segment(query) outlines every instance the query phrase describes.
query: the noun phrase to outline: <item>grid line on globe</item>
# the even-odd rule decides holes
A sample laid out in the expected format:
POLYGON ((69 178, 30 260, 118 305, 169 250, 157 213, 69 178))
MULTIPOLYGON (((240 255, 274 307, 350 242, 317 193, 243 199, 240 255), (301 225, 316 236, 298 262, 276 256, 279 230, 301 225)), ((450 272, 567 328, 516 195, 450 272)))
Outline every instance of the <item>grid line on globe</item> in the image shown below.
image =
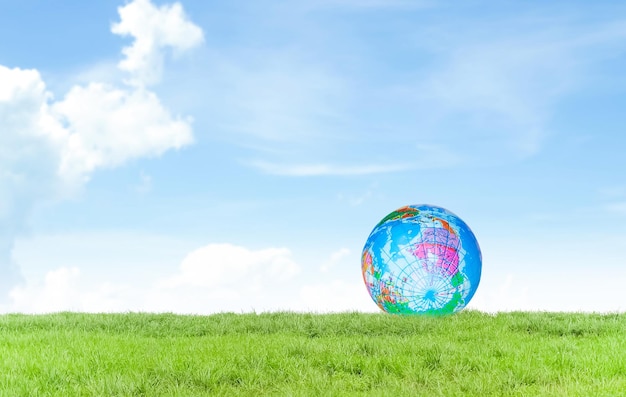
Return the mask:
POLYGON ((475 236, 467 224, 452 212, 440 207, 429 205, 409 205, 392 212, 380 221, 370 234, 363 250, 361 263, 363 279, 370 295, 376 304, 383 310, 389 313, 406 314, 450 314, 463 309, 469 302, 475 293, 480 280, 482 265, 482 255, 475 236))

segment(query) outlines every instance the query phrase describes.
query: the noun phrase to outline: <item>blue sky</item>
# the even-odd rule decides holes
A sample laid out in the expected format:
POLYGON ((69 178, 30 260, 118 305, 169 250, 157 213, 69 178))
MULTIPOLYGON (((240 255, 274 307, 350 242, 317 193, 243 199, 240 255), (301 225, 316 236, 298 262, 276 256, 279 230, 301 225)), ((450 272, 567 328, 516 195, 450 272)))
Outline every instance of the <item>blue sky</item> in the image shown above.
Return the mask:
POLYGON ((622 283, 626 278, 626 161, 623 153, 626 148, 626 5, 610 1, 526 2, 403 0, 231 1, 227 2, 67 1, 54 5, 40 0, 3 3, 0 17, 0 164, 0 312, 92 311, 171 311, 185 313, 262 310, 377 311, 361 280, 359 256, 370 230, 388 212, 406 204, 435 203, 460 215, 475 232, 483 252, 483 279, 470 307, 481 310, 625 311, 622 283))

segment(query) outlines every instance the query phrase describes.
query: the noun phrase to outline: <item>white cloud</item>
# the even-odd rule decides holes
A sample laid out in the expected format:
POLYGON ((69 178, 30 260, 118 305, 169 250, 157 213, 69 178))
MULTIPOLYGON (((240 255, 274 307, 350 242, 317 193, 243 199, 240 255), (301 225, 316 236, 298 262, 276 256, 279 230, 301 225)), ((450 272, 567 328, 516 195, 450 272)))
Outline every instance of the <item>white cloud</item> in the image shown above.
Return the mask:
POLYGON ((146 292, 140 310, 161 311, 174 311, 180 313, 211 313, 229 311, 239 312, 288 310, 294 308, 294 303, 300 281, 297 277, 302 267, 293 260, 291 252, 285 248, 269 248, 254 250, 245 247, 224 243, 207 245, 188 253, 181 262, 177 273, 160 279, 146 292))
MULTIPOLYGON (((132 236, 128 233, 108 235, 99 233, 91 236, 74 235, 38 237, 30 241, 23 241, 17 250, 20 262, 25 264, 25 284, 12 288, 9 303, 0 305, 0 312, 46 312, 64 310, 89 311, 143 311, 210 314, 225 311, 239 312, 288 310, 322 312, 352 311, 379 312, 378 308, 367 293, 358 266, 358 255, 344 248, 328 254, 327 259, 304 266, 293 259, 291 251, 284 248, 252 249, 231 244, 212 244, 193 250, 189 242, 162 236, 132 236), (332 263, 327 272, 314 264, 332 263), (140 247, 152 247, 148 252, 140 247), (146 265, 153 270, 145 272, 146 265)), ((606 237, 601 256, 580 241, 566 242, 555 241, 540 245, 524 242, 485 240, 483 276, 477 293, 467 308, 490 312, 516 310, 599 311, 624 311, 622 281, 626 275, 622 265, 624 256, 623 236, 606 237), (565 275, 559 265, 563 263, 569 267, 565 275)))
POLYGON ((327 312, 362 310, 363 311, 379 311, 371 300, 358 272, 352 273, 345 279, 337 276, 342 271, 334 271, 351 252, 346 248, 333 252, 325 263, 326 270, 333 271, 334 277, 330 278, 321 268, 311 269, 305 273, 300 273, 302 267, 292 260, 290 251, 284 248, 270 248, 254 250, 230 244, 210 244, 188 254, 181 263, 179 273, 156 283, 148 301, 157 311, 172 310, 179 312, 206 313, 222 311, 270 311, 285 310, 327 312))
POLYGON ((97 312, 118 312, 138 309, 137 303, 142 291, 124 284, 117 284, 106 281, 89 285, 83 276, 83 272, 77 267, 67 267, 63 266, 46 272, 44 280, 30 279, 25 283, 15 287, 9 292, 10 304, 1 306, 4 312, 39 313, 46 313, 64 311, 97 312))
POLYGON ((49 116, 46 103, 50 97, 37 70, 10 69, 0 64, 0 274, 0 291, 5 292, 19 279, 19 273, 11 255, 14 237, 24 230, 27 217, 35 204, 56 194, 56 166, 60 158, 58 150, 47 136, 48 129, 42 127, 48 124, 49 116))
MULTIPOLYGON (((553 260, 544 260, 538 265, 531 262, 533 270, 523 269, 519 267, 512 269, 512 273, 493 272, 485 276, 481 283, 475 296, 469 304, 468 308, 489 312, 508 311, 579 311, 592 312, 625 311, 621 282, 624 276, 624 271, 620 268, 606 268, 599 271, 574 265, 572 270, 565 273, 556 267, 557 261, 553 260)), ((573 263, 564 259, 562 263, 573 263)))
POLYGON ((416 151, 413 157, 416 161, 401 163, 377 164, 345 165, 324 163, 281 163, 266 161, 251 161, 248 164, 267 174, 302 177, 313 176, 348 176, 392 173, 418 169, 449 168, 458 165, 462 160, 461 156, 455 154, 447 148, 441 145, 424 143, 415 146, 416 151))
POLYGON ((626 248, 623 243, 624 236, 619 234, 595 231, 592 240, 589 239, 593 229, 576 231, 573 235, 557 234, 548 239, 518 238, 513 239, 495 235, 482 237, 481 248, 483 255, 483 266, 481 280, 476 294, 468 306, 471 308, 490 312, 518 310, 571 311, 626 311, 621 284, 626 276, 626 270, 623 266, 626 248))
POLYGON ((301 311, 336 311, 353 310, 378 311, 369 297, 358 272, 350 272, 344 279, 340 263, 351 253, 344 248, 330 254, 326 263, 333 265, 329 273, 322 273, 318 267, 304 268, 293 259, 291 251, 285 248, 252 249, 232 244, 210 244, 188 252, 175 268, 177 258, 188 244, 168 238, 149 236, 140 239, 143 243, 130 242, 127 234, 111 235, 98 234, 91 236, 72 236, 42 237, 21 241, 18 250, 19 260, 25 263, 25 282, 11 290, 9 303, 0 306, 0 312, 40 313, 66 310, 96 312, 144 311, 206 314, 227 311, 237 312, 290 310, 301 311), (136 246, 154 246, 146 258, 136 246), (154 270, 147 275, 136 264, 151 266, 154 270), (76 245, 80 246, 77 254, 68 252, 76 245), (99 253, 95 262, 91 258, 95 252, 99 253), (47 257, 53 258, 50 263, 41 260, 47 257), (89 260, 89 268, 81 264, 89 260))
POLYGON ((349 166, 326 164, 279 164, 262 161, 251 162, 251 165, 265 173, 277 175, 292 176, 321 176, 330 175, 341 176, 364 175, 374 174, 395 172, 407 170, 414 168, 406 164, 394 164, 382 165, 378 164, 349 166))
POLYGON ((52 143, 45 139, 51 132, 51 123, 49 111, 47 105, 52 96, 46 89, 45 84, 37 70, 26 70, 18 68, 10 68, 0 65, 0 124, 2 128, 2 134, 0 134, 0 162, 4 171, 12 168, 11 164, 26 163, 23 158, 31 158, 36 152, 40 152, 43 148, 36 149, 35 146, 43 146, 52 143))
POLYGON ((22 101, 27 101, 32 95, 32 93, 44 94, 45 88, 40 78, 39 73, 35 70, 10 69, 4 66, 0 65, 0 101, 6 103, 11 103, 19 100, 22 101))
POLYGON ((299 266, 292 260, 290 250, 283 248, 269 248, 256 251, 230 244, 210 244, 188 254, 181 263, 179 274, 162 281, 159 285, 165 288, 172 288, 184 286, 196 286, 210 288, 218 286, 231 288, 244 286, 242 292, 249 290, 260 290, 262 286, 286 281, 299 272, 299 266))
POLYGON ((77 292, 78 281, 80 270, 75 267, 70 268, 62 267, 46 273, 43 283, 36 283, 28 285, 23 285, 15 287, 9 294, 12 301, 11 311, 21 312, 38 313, 78 309, 80 305, 79 295, 77 292))
POLYGON ((36 201, 45 196, 49 199, 64 195, 62 190, 70 186, 79 186, 87 180, 93 171, 99 168, 120 166, 130 159, 148 156, 158 156, 168 150, 180 148, 191 143, 193 139, 190 120, 172 116, 168 110, 163 107, 155 94, 142 88, 131 89, 117 88, 98 83, 73 87, 61 101, 54 101, 39 73, 35 70, 10 69, 0 65, 0 123, 2 130, 0 137, 0 215, 6 217, 14 216, 18 202, 23 206, 32 201, 36 201))
POLYGON ((119 68, 130 73, 134 77, 130 80, 133 84, 140 85, 154 84, 161 80, 164 58, 164 50, 169 48, 177 54, 197 46, 203 42, 203 30, 189 21, 180 3, 157 7, 148 0, 135 0, 118 9, 121 21, 113 24, 111 28, 112 33, 124 36, 129 35, 134 38, 132 45, 123 49, 125 59, 119 63, 119 68))
MULTIPOLYGON (((168 150, 180 148, 193 142, 190 119, 172 115, 162 104, 156 94, 140 86, 117 86, 94 82, 72 87, 61 100, 55 100, 38 71, 0 66, 0 269, 4 276, 0 278, 0 289, 5 291, 20 278, 10 255, 14 240, 25 227, 26 220, 34 207, 41 203, 67 197, 81 187, 98 168, 121 166, 129 160, 144 157, 159 156, 168 150)), ((121 22, 113 27, 117 33, 133 35, 136 39, 132 46, 124 49, 127 59, 120 66, 135 78, 150 78, 150 82, 156 82, 162 70, 162 49, 168 47, 180 53, 198 44, 202 37, 202 31, 185 19, 182 7, 178 4, 156 8, 147 0, 138 0, 120 9, 121 22)))
POLYGON ((109 235, 100 233, 92 236, 72 236, 40 237, 30 241, 22 241, 18 250, 19 258, 25 265, 25 282, 11 289, 8 303, 0 306, 0 311, 35 313, 69 310, 94 312, 129 311, 172 311, 180 313, 211 313, 225 311, 279 310, 289 308, 298 292, 290 293, 291 283, 300 271, 300 267, 292 258, 291 252, 284 248, 269 248, 254 250, 231 244, 211 244, 191 251, 178 259, 189 243, 158 236, 133 237, 132 242, 127 233, 109 235), (152 246, 151 253, 147 253, 139 247, 152 246), (154 269, 148 275, 144 272, 145 265, 154 269), (52 256, 51 264, 41 259, 52 256), (90 266, 82 265, 86 260, 90 266))
POLYGON ((177 149, 192 143, 192 134, 189 120, 172 117, 167 109, 163 107, 155 94, 143 89, 124 90, 97 83, 93 83, 85 87, 75 86, 63 99, 52 106, 52 111, 66 126, 66 143, 64 147, 59 171, 61 175, 73 177, 87 175, 97 168, 118 166, 133 158, 148 156, 157 156, 170 149, 177 149))

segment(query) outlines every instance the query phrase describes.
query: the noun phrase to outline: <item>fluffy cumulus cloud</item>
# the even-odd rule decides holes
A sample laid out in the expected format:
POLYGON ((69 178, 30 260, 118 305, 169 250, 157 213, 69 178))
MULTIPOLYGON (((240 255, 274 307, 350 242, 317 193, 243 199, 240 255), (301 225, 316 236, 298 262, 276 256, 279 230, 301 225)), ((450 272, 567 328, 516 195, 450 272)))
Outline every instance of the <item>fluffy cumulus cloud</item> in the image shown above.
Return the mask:
POLYGON ((166 150, 174 148, 178 149, 192 142, 192 134, 189 120, 172 116, 168 110, 162 106, 158 98, 154 93, 140 88, 131 90, 121 89, 97 83, 93 83, 85 87, 78 86, 71 89, 64 99, 52 105, 52 112, 65 124, 63 152, 59 170, 60 174, 66 177, 71 177, 87 175, 97 168, 113 166, 117 166, 132 158, 162 154, 166 150))
POLYGON ((16 311, 25 311, 39 313, 77 309, 76 305, 80 302, 79 295, 77 289, 79 278, 79 269, 74 267, 70 268, 62 267, 47 273, 43 282, 35 285, 21 285, 12 289, 9 295, 12 301, 12 308, 16 311))
POLYGON ((45 313, 64 311, 102 312, 116 312, 128 310, 140 310, 138 291, 130 285, 122 285, 105 281, 94 285, 89 283, 79 267, 69 267, 63 266, 46 272, 42 280, 30 280, 15 287, 9 292, 9 304, 0 305, 0 310, 4 312, 45 313))
POLYGON ((299 271, 299 267, 290 257, 290 251, 285 248, 271 248, 255 251, 242 247, 229 244, 210 244, 188 254, 180 265, 180 273, 163 281, 161 285, 165 287, 192 286, 208 287, 223 286, 239 286, 244 279, 247 287, 257 291, 261 285, 269 281, 279 283, 287 280, 295 275, 299 271))
POLYGON ((301 267, 293 260, 291 252, 284 248, 270 248, 255 250, 230 244, 210 244, 191 252, 183 259, 176 273, 158 280, 147 294, 148 298, 143 306, 148 311, 169 311, 197 313, 209 313, 227 311, 255 311, 292 309, 294 292, 289 292, 293 285, 294 278, 300 273, 301 267))
MULTIPOLYGON (((11 263, 11 251, 15 237, 21 232, 32 208, 43 201, 63 198, 87 181, 98 168, 119 166, 134 158, 160 155, 168 150, 180 148, 193 142, 191 121, 187 118, 176 116, 163 106, 156 94, 139 85, 122 82, 117 86, 95 82, 72 87, 61 99, 55 100, 38 71, 0 65, 0 269, 4 275, 0 284, 0 292, 4 292, 19 279, 15 264, 11 263)), ((119 67, 130 73, 132 80, 158 82, 162 68, 163 52, 170 48, 181 52, 201 43, 202 31, 188 20, 179 4, 157 8, 147 0, 136 0, 119 9, 122 21, 111 28, 115 33, 132 35, 136 39, 132 46, 124 49, 125 59, 119 67)))
POLYGON ((199 45, 203 40, 203 31, 188 19, 180 3, 158 7, 154 5, 148 0, 136 0, 118 9, 120 16, 120 22, 113 24, 111 29, 113 33, 124 36, 130 35, 134 38, 132 45, 122 49, 126 58, 119 63, 119 68, 132 74, 131 83, 139 85, 157 83, 161 77, 164 59, 164 49, 170 49, 176 54, 199 45))
POLYGON ((11 258, 14 237, 23 231, 26 220, 34 204, 54 193, 57 188, 57 172, 54 166, 59 163, 60 155, 58 148, 50 138, 55 122, 50 116, 47 102, 50 97, 37 70, 24 70, 17 68, 10 68, 0 65, 0 270, 3 276, 0 280, 0 291, 5 292, 8 287, 19 280, 19 273, 11 258))

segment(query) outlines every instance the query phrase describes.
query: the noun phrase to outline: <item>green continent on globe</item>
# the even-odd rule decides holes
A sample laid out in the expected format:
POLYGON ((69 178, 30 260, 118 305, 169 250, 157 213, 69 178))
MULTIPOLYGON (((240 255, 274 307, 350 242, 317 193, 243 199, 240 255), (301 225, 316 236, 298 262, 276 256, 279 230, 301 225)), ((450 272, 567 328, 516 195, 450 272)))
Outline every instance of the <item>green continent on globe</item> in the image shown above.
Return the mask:
POLYGON ((410 206, 405 206, 394 211, 381 220, 376 226, 377 227, 385 223, 396 219, 414 217, 419 214, 419 210, 415 209, 410 206))

